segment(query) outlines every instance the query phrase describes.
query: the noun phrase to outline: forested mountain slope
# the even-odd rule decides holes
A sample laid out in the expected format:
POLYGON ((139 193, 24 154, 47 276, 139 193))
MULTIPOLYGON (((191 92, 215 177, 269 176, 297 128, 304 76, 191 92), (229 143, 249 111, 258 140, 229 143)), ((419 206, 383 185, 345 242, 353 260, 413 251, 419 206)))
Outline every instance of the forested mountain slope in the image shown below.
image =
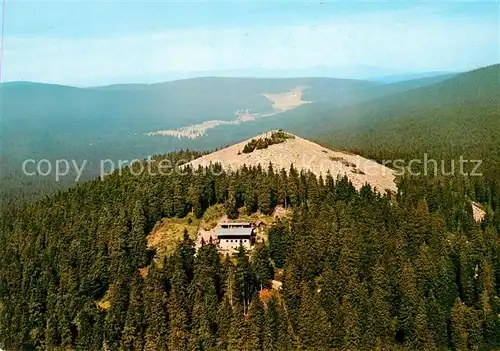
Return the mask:
MULTIPOLYGON (((466 160, 481 160, 481 177, 470 177, 472 182, 479 184, 492 183, 491 191, 495 194, 500 193, 500 98, 500 64, 459 75, 443 82, 369 103, 343 110, 341 118, 347 120, 345 128, 340 130, 333 124, 325 122, 324 129, 318 136, 326 145, 347 148, 364 156, 378 160, 413 159, 422 159, 425 154, 439 162, 443 160, 449 173, 451 166, 451 160, 455 160, 457 171, 460 155, 466 160)), ((490 194, 479 194, 479 201, 486 202, 493 200, 490 194)), ((466 164, 466 170, 470 172, 473 162, 466 164)))
MULTIPOLYGON (((143 134, 154 130, 174 129, 211 120, 234 120, 238 111, 249 110, 254 113, 268 113, 273 111, 272 103, 262 93, 285 93, 299 86, 307 87, 307 99, 314 101, 326 92, 331 96, 337 93, 377 85, 371 82, 343 79, 324 78, 270 79, 205 77, 155 84, 128 84, 89 88, 81 88, 37 83, 21 82, 5 83, 1 85, 2 104, 0 112, 2 121, 2 152, 0 159, 3 197, 22 197, 24 192, 28 196, 50 191, 60 185, 48 177, 26 177, 22 172, 22 162, 28 159, 47 159, 53 163, 58 159, 74 160, 78 162, 88 161, 82 179, 90 179, 99 174, 99 161, 107 159, 117 160, 129 160, 186 148, 202 150, 211 150, 223 145, 216 136, 200 140, 188 141, 170 137, 150 137, 143 134)), ((71 185, 75 177, 71 174, 63 180, 63 186, 71 185)), ((238 140, 236 135, 230 143, 238 140)))
MULTIPOLYGON (((225 173, 217 164, 208 169, 164 175, 126 171, 77 185, 42 201, 10 209, 2 214, 0 237, 0 348, 4 349, 167 350, 340 350, 377 349, 434 350, 494 349, 500 347, 500 211, 490 212, 482 224, 474 223, 469 202, 460 185, 464 183, 459 177, 425 185, 426 195, 414 190, 423 185, 411 177, 403 179, 395 199, 375 193, 367 185, 358 191, 345 179, 318 178, 311 173, 244 167, 237 173, 225 173), (248 255, 242 248, 234 259, 220 257, 213 243, 206 243, 195 253, 193 240, 186 237, 173 254, 160 262, 154 261, 154 253, 147 250, 146 237, 156 222, 163 217, 202 216, 208 206, 221 203, 230 217, 238 217, 238 211, 271 213, 275 205, 289 205, 293 211, 292 218, 268 229, 269 240, 248 255), (283 281, 282 291, 266 290, 273 278, 283 281)), ((171 162, 200 155, 180 153, 166 156, 171 162)))
POLYGON ((500 130, 500 64, 461 74, 441 82, 376 100, 331 111, 328 116, 323 116, 316 121, 322 125, 321 130, 311 131, 334 142, 341 134, 345 135, 339 142, 355 144, 349 147, 365 144, 377 148, 375 138, 386 145, 379 148, 394 151, 405 146, 420 153, 423 148, 431 151, 442 150, 463 152, 465 148, 481 145, 489 147, 500 139, 496 138, 500 130), (384 147, 391 143, 392 147, 384 147), (347 139, 346 134, 352 135, 347 139))
POLYGON ((320 78, 263 79, 253 78, 224 78, 208 77, 182 80, 156 84, 128 84, 91 88, 78 88, 66 86, 24 82, 3 83, 2 88, 4 103, 2 107, 5 132, 7 136, 16 136, 20 125, 30 128, 25 134, 52 132, 52 128, 57 132, 77 130, 91 139, 98 132, 108 133, 112 131, 140 133, 162 128, 176 128, 213 119, 232 119, 236 110, 250 109, 255 112, 267 112, 272 110, 271 102, 260 94, 267 93, 284 93, 298 86, 309 86, 308 98, 315 101, 315 89, 327 90, 332 94, 338 91, 352 90, 377 85, 371 82, 344 79, 320 78))
MULTIPOLYGON (((330 108, 326 103, 300 107, 287 113, 287 130, 317 141, 329 147, 348 150, 382 162, 401 159, 408 163, 412 159, 422 160, 425 154, 439 162, 443 160, 449 172, 454 158, 457 171, 460 155, 466 160, 481 160, 482 177, 470 177, 470 182, 475 183, 479 189, 485 183, 494 184, 490 189, 493 194, 485 194, 483 190, 477 191, 479 201, 486 202, 493 201, 500 192, 499 178, 500 170, 500 65, 495 65, 464 73, 434 84, 361 103, 339 108, 330 108), (307 121, 302 118, 305 114, 309 116, 307 121)), ((269 128, 281 125, 278 118, 265 122, 269 128)))
POLYGON ((58 159, 70 159, 80 163, 84 160, 88 161, 81 179, 90 179, 99 174, 99 159, 128 160, 185 148, 201 150, 209 150, 236 142, 271 129, 268 123, 274 124, 272 128, 279 128, 295 121, 308 121, 320 117, 322 111, 329 111, 335 107, 362 102, 431 84, 450 77, 445 75, 405 82, 386 84, 355 80, 327 78, 260 79, 252 78, 222 78, 212 77, 189 79, 157 84, 125 84, 91 88, 81 88, 25 82, 4 83, 1 88, 3 97, 2 112, 2 154, 1 158, 3 198, 24 198, 52 192, 54 188, 72 185, 75 176, 71 173, 58 184, 51 177, 26 177, 22 172, 22 162, 27 159, 47 159, 53 163, 58 159), (195 140, 180 140, 174 137, 147 136, 142 133, 168 129, 175 129, 215 119, 225 121, 234 120, 236 112, 248 109, 254 113, 274 111, 272 104, 261 93, 285 93, 298 86, 306 87, 302 95, 302 100, 314 102, 276 116, 269 122, 264 118, 241 126, 225 126, 210 130, 206 136, 195 140))

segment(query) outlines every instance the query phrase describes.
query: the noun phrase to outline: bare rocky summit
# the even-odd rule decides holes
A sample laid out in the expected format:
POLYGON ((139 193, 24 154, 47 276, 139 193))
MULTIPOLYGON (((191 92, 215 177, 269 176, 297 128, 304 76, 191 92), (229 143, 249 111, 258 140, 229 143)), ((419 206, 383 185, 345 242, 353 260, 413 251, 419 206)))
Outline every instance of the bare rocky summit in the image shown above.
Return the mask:
POLYGON ((391 191, 396 191, 395 176, 393 170, 376 162, 351 153, 332 150, 310 141, 288 133, 292 137, 280 143, 270 145, 266 148, 256 149, 249 153, 243 153, 244 147, 253 139, 263 139, 271 137, 272 132, 268 132, 253 138, 217 151, 194 160, 187 164, 196 169, 200 166, 207 166, 211 164, 220 163, 225 170, 236 170, 244 166, 256 166, 260 164, 265 170, 270 162, 275 170, 284 168, 287 172, 292 164, 297 170, 308 170, 319 176, 325 177, 328 172, 334 177, 346 175, 357 190, 367 183, 380 192, 391 191))

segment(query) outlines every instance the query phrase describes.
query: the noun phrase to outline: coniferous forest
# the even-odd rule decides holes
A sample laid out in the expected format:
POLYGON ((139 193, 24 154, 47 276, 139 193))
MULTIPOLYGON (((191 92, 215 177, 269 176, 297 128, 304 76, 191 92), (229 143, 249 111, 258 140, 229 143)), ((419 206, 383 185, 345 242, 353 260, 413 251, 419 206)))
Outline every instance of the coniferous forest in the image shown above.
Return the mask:
MULTIPOLYGON (((130 169, 78 185, 37 202, 12 206, 2 214, 0 241, 0 348, 7 350, 412 350, 484 350, 500 348, 500 198, 484 182, 478 185, 466 178, 448 177, 443 179, 402 177, 399 181, 397 194, 381 194, 366 186, 357 191, 345 178, 319 177, 294 169, 244 168, 235 173, 224 173, 218 164, 208 169, 190 170, 183 175, 178 172, 163 176, 147 174, 133 175, 130 169), (292 208, 292 215, 268 229, 268 241, 247 252, 242 248, 232 257, 220 255, 212 241, 206 242, 197 250, 187 234, 172 254, 161 259, 147 247, 146 238, 157 221, 166 217, 182 218, 191 213, 200 219, 207 207, 224 203, 226 212, 235 218, 240 208, 269 215, 277 205, 292 208), (487 194, 490 199, 485 219, 480 223, 473 221, 469 195, 472 189, 478 194, 487 194), (282 281, 282 290, 271 288, 271 279, 282 281), (105 307, 98 303, 105 295, 110 304, 105 307)), ((185 151, 155 158, 184 159, 197 154, 185 151)))

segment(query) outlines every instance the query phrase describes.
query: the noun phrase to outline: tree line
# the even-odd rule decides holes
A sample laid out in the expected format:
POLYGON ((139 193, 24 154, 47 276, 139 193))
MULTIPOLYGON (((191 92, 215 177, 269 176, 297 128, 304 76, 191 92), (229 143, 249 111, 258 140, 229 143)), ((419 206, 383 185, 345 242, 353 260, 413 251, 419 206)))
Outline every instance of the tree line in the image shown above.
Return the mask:
MULTIPOLYGON (((39 201, 9 208, 2 213, 0 241, 0 348, 7 349, 214 350, 358 350, 364 349, 425 350, 433 349, 478 350, 500 348, 500 219, 493 205, 482 224, 473 221, 466 179, 455 177, 440 180, 402 176, 396 194, 381 194, 366 185, 357 191, 346 177, 319 176, 295 169, 275 170, 271 167, 245 167, 234 173, 223 172, 219 164, 181 174, 135 176, 127 171, 80 184, 39 201), (234 257, 221 256, 213 242, 205 242, 197 251, 192 240, 186 235, 173 254, 160 261, 155 260, 154 249, 147 247, 146 237, 158 220, 165 217, 184 217, 190 212, 200 219, 207 208, 223 203, 229 218, 236 218, 242 206, 249 213, 271 214, 278 204, 292 209, 292 217, 278 222, 268 230, 268 241, 247 253, 242 247, 234 257), (271 279, 282 281, 282 290, 271 290, 271 279)), ((161 155, 172 160, 185 159, 189 152, 161 155)))

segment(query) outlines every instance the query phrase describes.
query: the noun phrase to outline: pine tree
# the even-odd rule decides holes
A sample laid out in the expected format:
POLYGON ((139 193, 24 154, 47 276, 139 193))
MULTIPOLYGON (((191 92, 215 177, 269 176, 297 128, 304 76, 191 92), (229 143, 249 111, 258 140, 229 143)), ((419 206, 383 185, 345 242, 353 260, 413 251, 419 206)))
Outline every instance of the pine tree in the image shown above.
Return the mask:
POLYGON ((93 264, 89 271, 89 274, 85 277, 81 287, 85 294, 95 299, 103 296, 108 287, 109 283, 109 275, 108 270, 109 266, 108 249, 106 245, 100 249, 93 264))
POLYGON ((195 346, 198 349, 208 350, 216 348, 216 322, 218 303, 218 294, 217 289, 221 282, 220 271, 220 258, 216 248, 213 244, 206 244, 199 249, 195 260, 195 272, 193 280, 190 287, 191 293, 194 297, 194 305, 192 315, 191 328, 194 335, 195 346))
POLYGON ((277 268, 283 268, 285 262, 289 247, 289 235, 287 225, 288 224, 279 220, 275 225, 270 228, 268 233, 269 243, 269 253, 274 263, 277 268))
POLYGON ((146 237, 146 216, 145 218, 143 207, 141 202, 137 201, 134 207, 132 221, 132 228, 130 234, 130 238, 128 242, 128 251, 130 255, 132 261, 131 263, 132 267, 141 267, 145 265, 147 260, 146 253, 147 248, 146 237))
POLYGON ((415 330, 418 348, 426 350, 437 350, 436 346, 434 342, 433 337, 431 330, 429 330, 427 321, 426 308, 424 301, 422 301, 418 304, 417 311, 415 318, 415 330))
POLYGON ((278 180, 279 176, 276 172, 275 174, 272 163, 270 162, 268 167, 266 180, 265 180, 268 185, 270 204, 271 209, 274 209, 278 204, 278 194, 277 196, 278 188, 278 180))
POLYGON ((265 311, 263 331, 263 349, 267 351, 268 350, 278 350, 279 341, 278 339, 279 335, 278 330, 280 322, 278 314, 278 304, 277 300, 273 294, 270 300, 267 305, 267 310, 265 311))
POLYGON ((373 271, 373 284, 372 282, 373 290, 371 299, 373 306, 373 310, 376 315, 374 320, 373 333, 376 337, 379 344, 383 345, 387 345, 392 343, 394 339, 395 327, 391 316, 390 295, 390 291, 389 280, 387 276, 387 272, 382 262, 378 262, 373 271))
POLYGON ((475 274, 474 269, 474 265, 472 256, 470 250, 469 245, 466 243, 465 238, 462 238, 459 249, 459 287, 460 297, 463 302, 469 305, 472 305, 474 301, 474 282, 473 278, 475 274))
POLYGON ((128 285, 122 281, 117 281, 113 286, 110 301, 111 305, 107 312, 105 323, 105 342, 107 346, 112 349, 118 349, 119 347, 123 329, 126 319, 129 301, 128 285))
POLYGON ((193 240, 189 236, 187 229, 184 229, 183 237, 183 241, 178 245, 174 254, 174 259, 180 266, 184 272, 188 284, 193 278, 194 274, 195 248, 195 244, 193 240))
MULTIPOLYGON (((102 325, 99 329, 99 321, 101 317, 98 309, 93 301, 89 300, 84 305, 81 311, 79 311, 75 320, 75 324, 77 327, 78 335, 76 341, 77 347, 84 349, 102 349, 102 338, 96 345, 95 338, 95 334, 98 332, 102 333, 102 325)), ((47 346, 53 346, 51 341, 47 346)))
POLYGON ((359 325, 360 324, 358 316, 358 312, 355 305, 351 301, 348 295, 345 295, 342 300, 341 310, 343 314, 344 328, 345 332, 343 350, 356 350, 360 349, 361 339, 361 331, 359 325))
MULTIPOLYGON (((213 294, 203 293, 202 291, 203 287, 197 286, 196 288, 191 327, 192 329, 195 348, 201 350, 213 350, 216 345, 216 336, 214 335, 215 323, 215 315, 210 311, 214 302, 216 308, 217 298, 215 291, 215 286, 213 284, 204 288, 213 290, 213 294)), ((210 284, 209 279, 206 283, 210 284)))
POLYGON ((202 194, 200 178, 199 176, 193 176, 193 182, 189 185, 188 194, 192 212, 196 218, 201 218, 203 214, 204 208, 202 198, 202 194))
POLYGON ((283 296, 288 313, 293 324, 296 329, 300 312, 301 280, 300 268, 299 268, 294 260, 289 261, 284 268, 284 273, 282 289, 283 289, 283 296))
POLYGON ((326 313, 322 308, 319 303, 317 295, 313 292, 312 294, 306 283, 302 283, 301 290, 301 301, 298 325, 299 326, 298 330, 300 337, 301 343, 306 349, 321 350, 329 350, 331 347, 331 342, 330 338, 331 334, 331 326, 326 313))
POLYGON ((289 174, 287 186, 287 194, 290 200, 290 205, 294 207, 297 207, 300 203, 301 198, 300 198, 298 174, 295 168, 294 168, 292 164, 289 171, 289 174))
POLYGON ((142 293, 143 284, 142 279, 138 273, 135 273, 131 285, 128 309, 127 312, 121 340, 121 349, 128 350, 135 350, 142 349, 144 345, 144 333, 145 329, 143 308, 142 293))
POLYGON ((279 204, 287 208, 289 204, 288 193, 287 194, 288 177, 286 171, 282 168, 279 173, 277 177, 277 190, 276 194, 277 200, 277 204, 279 204))
POLYGON ((228 198, 225 204, 226 215, 231 219, 235 219, 239 216, 236 199, 236 190, 234 184, 229 185, 228 194, 228 198))
POLYGON ((262 214, 268 215, 271 214, 272 210, 272 202, 271 193, 268 182, 264 181, 259 185, 257 201, 258 203, 258 208, 262 214))
POLYGON ((229 351, 252 350, 246 348, 245 341, 245 336, 247 331, 245 327, 245 323, 243 310, 240 304, 237 302, 233 304, 232 313, 232 317, 229 328, 227 350, 229 351))
POLYGON ((467 315, 467 320, 468 337, 469 335, 468 342, 468 346, 469 350, 483 350, 485 347, 484 342, 483 329, 483 316, 482 311, 475 310, 470 308, 467 315))
POLYGON ((251 298, 255 290, 255 280, 252 273, 250 264, 244 247, 240 244, 237 255, 236 274, 235 273, 236 281, 236 288, 238 300, 242 305, 244 314, 246 312, 251 298))
POLYGON ((255 350, 263 350, 264 329, 265 319, 265 315, 264 306, 259 296, 255 296, 249 306, 248 311, 248 324, 249 322, 248 332, 251 334, 250 337, 255 340, 256 345, 255 350))
POLYGON ((265 244, 260 244, 254 249, 253 260, 253 265, 255 274, 256 282, 260 288, 267 286, 274 276, 274 271, 269 255, 269 250, 265 244))
POLYGON ((182 184, 180 179, 176 178, 175 178, 173 182, 173 211, 175 216, 179 218, 183 218, 187 213, 186 198, 182 184))
POLYGON ((153 350, 166 349, 167 347, 168 333, 169 322, 168 324, 168 308, 167 310, 168 297, 164 287, 163 274, 153 265, 151 265, 148 270, 148 274, 146 279, 144 291, 144 308, 145 322, 147 326, 145 334, 145 350, 153 350))
POLYGON ((233 302, 229 293, 230 290, 226 292, 217 312, 217 345, 219 349, 227 349, 229 341, 229 336, 228 336, 233 318, 233 302))
POLYGON ((288 351, 295 350, 298 348, 295 344, 293 338, 295 334, 291 324, 290 317, 283 303, 277 300, 277 318, 278 316, 277 330, 276 349, 282 351, 280 350, 288 351))
POLYGON ((463 351, 468 350, 469 334, 467 328, 467 308, 458 298, 453 306, 451 318, 451 339, 453 347, 457 351, 463 351))
POLYGON ((133 268, 131 264, 131 258, 128 251, 129 250, 128 241, 130 230, 126 214, 124 210, 120 210, 114 226, 111 230, 112 241, 111 242, 109 256, 110 260, 109 273, 109 281, 115 282, 118 280, 124 280, 129 277, 132 272, 133 268))
POLYGON ((249 182, 248 181, 245 185, 244 202, 247 213, 248 214, 250 214, 255 213, 258 207, 257 204, 257 193, 255 188, 253 184, 249 182))
POLYGON ((181 261, 177 258, 174 263, 174 269, 171 281, 171 289, 168 301, 169 320, 170 324, 169 335, 169 350, 177 350, 181 351, 187 349, 190 341, 189 328, 189 312, 187 290, 188 281, 181 261))
POLYGON ((417 279, 414 267, 407 263, 403 268, 400 279, 401 289, 401 298, 398 314, 398 333, 402 335, 405 346, 413 348, 418 345, 418 340, 415 328, 415 316, 417 313, 418 306, 422 298, 419 294, 417 283, 417 279))
POLYGON ((319 287, 321 290, 321 297, 320 302, 327 315, 332 326, 332 335, 331 335, 333 347, 339 348, 343 345, 344 333, 345 333, 342 316, 341 303, 341 294, 343 290, 340 287, 340 281, 337 277, 335 270, 334 264, 330 262, 326 262, 324 271, 318 280, 320 283, 319 287))
POLYGON ((239 297, 237 292, 238 286, 236 278, 236 268, 232 262, 229 254, 227 254, 221 270, 221 274, 222 288, 224 298, 227 298, 232 307, 233 302, 239 297))

